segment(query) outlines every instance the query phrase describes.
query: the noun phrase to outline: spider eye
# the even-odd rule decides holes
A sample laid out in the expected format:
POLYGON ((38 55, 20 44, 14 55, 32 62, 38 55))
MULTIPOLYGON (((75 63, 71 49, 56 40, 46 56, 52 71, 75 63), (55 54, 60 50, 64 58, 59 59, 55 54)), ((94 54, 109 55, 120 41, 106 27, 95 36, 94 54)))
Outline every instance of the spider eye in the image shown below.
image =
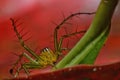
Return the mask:
POLYGON ((48 52, 49 50, 49 48, 47 47, 45 48, 44 48, 39 52, 48 52))
POLYGON ((45 48, 44 48, 40 51, 45 53, 48 52, 46 53, 51 53, 51 49, 47 47, 45 48))

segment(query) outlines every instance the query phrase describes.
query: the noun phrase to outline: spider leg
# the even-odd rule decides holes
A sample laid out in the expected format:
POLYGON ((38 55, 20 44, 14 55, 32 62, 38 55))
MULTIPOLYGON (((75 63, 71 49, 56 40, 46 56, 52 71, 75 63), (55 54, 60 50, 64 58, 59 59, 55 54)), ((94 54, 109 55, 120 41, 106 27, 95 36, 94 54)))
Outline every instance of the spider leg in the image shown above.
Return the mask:
POLYGON ((15 69, 19 67, 17 67, 21 61, 23 57, 23 54, 22 54, 20 55, 19 56, 18 60, 14 63, 12 68, 9 70, 10 74, 12 74, 14 77, 13 71, 14 73, 14 68, 17 72, 19 69, 15 69))
POLYGON ((60 37, 60 40, 58 46, 58 50, 61 54, 62 50, 71 50, 67 48, 62 48, 62 43, 65 38, 69 38, 70 37, 81 33, 85 33, 87 31, 78 31, 80 32, 76 32, 69 34, 64 35, 60 37))
POLYGON ((19 76, 20 71, 23 69, 27 75, 28 76, 29 76, 29 72, 25 65, 26 64, 21 64, 21 66, 17 69, 15 74, 13 75, 15 78, 19 76))
POLYGON ((17 25, 16 24, 17 20, 16 22, 13 18, 10 18, 14 31, 15 32, 18 39, 22 47, 27 51, 33 56, 38 59, 39 59, 39 58, 33 50, 26 45, 23 39, 23 35, 22 37, 17 29, 17 25))
POLYGON ((43 67, 39 64, 37 64, 33 62, 29 62, 27 63, 21 64, 21 68, 24 70, 28 77, 30 73, 29 70, 30 69, 39 69, 43 67))
POLYGON ((16 71, 16 72, 13 76, 15 79, 19 74, 19 73, 22 68, 20 66, 16 71))
POLYGON ((66 22, 76 16, 81 15, 92 15, 96 13, 97 12, 93 12, 89 13, 85 12, 81 13, 83 12, 79 12, 77 13, 72 14, 67 17, 62 20, 64 21, 62 21, 58 24, 54 30, 54 45, 56 54, 58 54, 59 55, 61 51, 61 45, 64 38, 68 38, 65 36, 72 36, 74 34, 78 34, 80 32, 78 32, 71 34, 65 35, 61 37, 60 42, 58 39, 58 30, 66 23, 68 23, 66 22))
MULTIPOLYGON (((29 60, 29 64, 34 65, 34 64, 38 64, 38 62, 30 57, 27 53, 24 52, 24 53, 19 56, 19 58, 14 65, 12 69, 9 69, 13 72, 12 70, 16 68, 16 67, 22 59, 24 57, 25 57, 29 60)), ((31 66, 26 64, 28 63, 24 63, 20 65, 22 66, 19 67, 18 66, 15 74, 15 76, 12 72, 11 74, 15 77, 17 77, 18 76, 21 69, 25 69, 24 70, 27 74, 28 76, 29 74, 29 73, 26 67, 26 66, 30 66, 29 67, 31 66)), ((29 69, 29 68, 28 67, 28 69, 29 69)))
POLYGON ((27 75, 28 76, 29 76, 29 72, 25 65, 23 63, 22 67, 27 75))

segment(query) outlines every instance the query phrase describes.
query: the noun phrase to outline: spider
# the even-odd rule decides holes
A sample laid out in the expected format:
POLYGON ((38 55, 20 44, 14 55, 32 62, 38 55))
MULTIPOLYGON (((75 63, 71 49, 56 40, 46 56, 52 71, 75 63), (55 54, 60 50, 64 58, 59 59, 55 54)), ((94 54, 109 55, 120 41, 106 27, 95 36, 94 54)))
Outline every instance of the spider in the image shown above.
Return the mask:
POLYGON ((62 53, 63 49, 62 47, 62 43, 64 39, 75 35, 78 34, 87 32, 85 30, 83 31, 77 31, 73 33, 64 35, 62 36, 58 39, 58 31, 62 26, 63 25, 70 19, 78 15, 83 14, 90 15, 95 14, 95 12, 89 13, 81 13, 79 12, 77 13, 72 14, 67 17, 58 25, 57 26, 54 30, 54 46, 55 50, 53 51, 49 48, 47 47, 41 50, 41 53, 39 55, 25 44, 25 40, 24 42, 23 38, 20 33, 17 29, 17 27, 16 23, 18 20, 15 21, 13 18, 10 18, 10 20, 12 24, 12 26, 21 45, 28 53, 25 53, 25 52, 20 55, 19 54, 19 59, 15 62, 13 66, 10 70, 10 74, 11 74, 15 77, 17 77, 22 69, 24 70, 27 75, 29 75, 29 69, 40 69, 44 68, 48 66, 55 66, 55 64, 57 61, 59 57, 62 53), (26 58, 30 61, 21 63, 21 65, 19 66, 17 66, 24 56, 26 58), (32 57, 30 56, 31 54, 32 56, 32 57))

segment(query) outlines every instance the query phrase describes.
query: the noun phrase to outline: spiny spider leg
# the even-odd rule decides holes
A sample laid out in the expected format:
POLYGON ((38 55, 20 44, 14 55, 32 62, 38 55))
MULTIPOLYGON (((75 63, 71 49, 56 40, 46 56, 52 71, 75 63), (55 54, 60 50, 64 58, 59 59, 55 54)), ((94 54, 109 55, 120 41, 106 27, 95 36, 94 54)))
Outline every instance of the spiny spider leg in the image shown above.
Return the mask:
MULTIPOLYGON (((15 64, 17 64, 12 68, 14 69, 20 60, 24 57, 25 57, 30 61, 28 66, 31 65, 29 66, 33 65, 37 65, 40 66, 40 64, 35 60, 31 58, 28 54, 24 53, 20 55, 20 57, 15 64)), ((29 72, 26 67, 28 63, 22 63, 24 64, 20 64, 22 65, 17 69, 15 74, 14 77, 18 77, 16 76, 19 75, 20 70, 23 69, 24 69, 25 72, 28 76, 29 74, 29 72)))
POLYGON ((13 77, 17 77, 18 76, 20 71, 22 68, 20 66, 16 71, 15 75, 13 75, 13 77))
POLYGON ((58 48, 61 53, 62 50, 62 43, 64 39, 70 37, 81 33, 85 33, 87 31, 78 31, 80 32, 76 32, 69 34, 64 35, 60 37, 59 45, 58 48))
POLYGON ((14 19, 10 18, 10 20, 11 20, 14 31, 16 34, 22 47, 32 55, 37 59, 40 59, 33 50, 30 49, 24 42, 21 35, 19 33, 17 29, 17 27, 15 23, 14 19))
MULTIPOLYGON (((18 67, 19 63, 20 63, 23 57, 23 54, 17 55, 19 57, 18 60, 13 64, 13 67, 9 70, 10 74, 12 74, 13 76, 14 68, 15 70, 18 71, 16 70, 16 67, 18 67)), ((16 54, 15 54, 16 55, 16 54)))
MULTIPOLYGON (((97 12, 86 13, 88 12, 84 13, 85 12, 81 13, 83 12, 80 12, 72 14, 65 18, 64 19, 60 24, 58 24, 54 30, 54 46, 56 54, 58 54, 58 57, 61 52, 60 47, 61 49, 62 40, 63 40, 62 38, 60 42, 59 43, 58 36, 58 31, 62 26, 63 25, 69 20, 74 17, 78 15, 91 15, 96 13, 97 12)), ((77 33, 72 33, 75 34, 79 34, 77 33)), ((69 36, 69 35, 68 34, 68 36, 69 36)))

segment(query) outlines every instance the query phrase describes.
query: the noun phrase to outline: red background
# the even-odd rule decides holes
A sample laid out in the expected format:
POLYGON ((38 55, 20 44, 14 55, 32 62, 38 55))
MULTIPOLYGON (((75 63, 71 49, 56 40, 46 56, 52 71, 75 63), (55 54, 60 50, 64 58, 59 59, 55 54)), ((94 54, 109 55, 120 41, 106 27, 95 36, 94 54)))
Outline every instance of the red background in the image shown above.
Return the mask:
MULTIPOLYGON (((31 36, 32 34, 32 38, 29 40, 27 42, 33 50, 39 50, 45 47, 49 47, 53 48, 53 31, 56 25, 53 24, 53 22, 57 24, 64 19, 63 15, 63 13, 65 17, 71 14, 71 13, 80 12, 92 12, 96 11, 97 8, 100 1, 101 0, 36 0, 10 0, 0 0, 0 79, 5 77, 8 76, 9 76, 9 72, 8 72, 12 64, 16 59, 17 57, 13 54, 10 52, 16 52, 14 53, 20 54, 23 50, 19 44, 19 43, 15 41, 17 40, 13 31, 9 18, 12 17, 16 19, 21 17, 19 23, 22 22, 24 23, 19 27, 25 27, 25 30, 23 31, 27 32, 29 29, 29 34, 25 36, 25 38, 31 36)), ((101 51, 97 59, 95 64, 107 64, 115 62, 120 61, 119 56, 120 58, 120 26, 119 28, 120 19, 119 15, 120 11, 117 9, 120 8, 120 5, 117 6, 112 22, 112 27, 111 32, 106 44, 105 45, 101 51)), ((77 27, 81 27, 77 29, 81 29, 80 30, 86 29, 88 28, 90 23, 93 18, 93 16, 89 16, 85 15, 87 16, 80 16, 78 19, 76 18, 71 21, 73 21, 72 24, 73 22, 72 28, 70 25, 66 25, 68 33, 69 32, 74 32, 77 27)), ((80 39, 76 38, 71 38, 70 42, 69 47, 71 47, 80 39)), ((59 32, 64 32, 63 29, 59 32)))

